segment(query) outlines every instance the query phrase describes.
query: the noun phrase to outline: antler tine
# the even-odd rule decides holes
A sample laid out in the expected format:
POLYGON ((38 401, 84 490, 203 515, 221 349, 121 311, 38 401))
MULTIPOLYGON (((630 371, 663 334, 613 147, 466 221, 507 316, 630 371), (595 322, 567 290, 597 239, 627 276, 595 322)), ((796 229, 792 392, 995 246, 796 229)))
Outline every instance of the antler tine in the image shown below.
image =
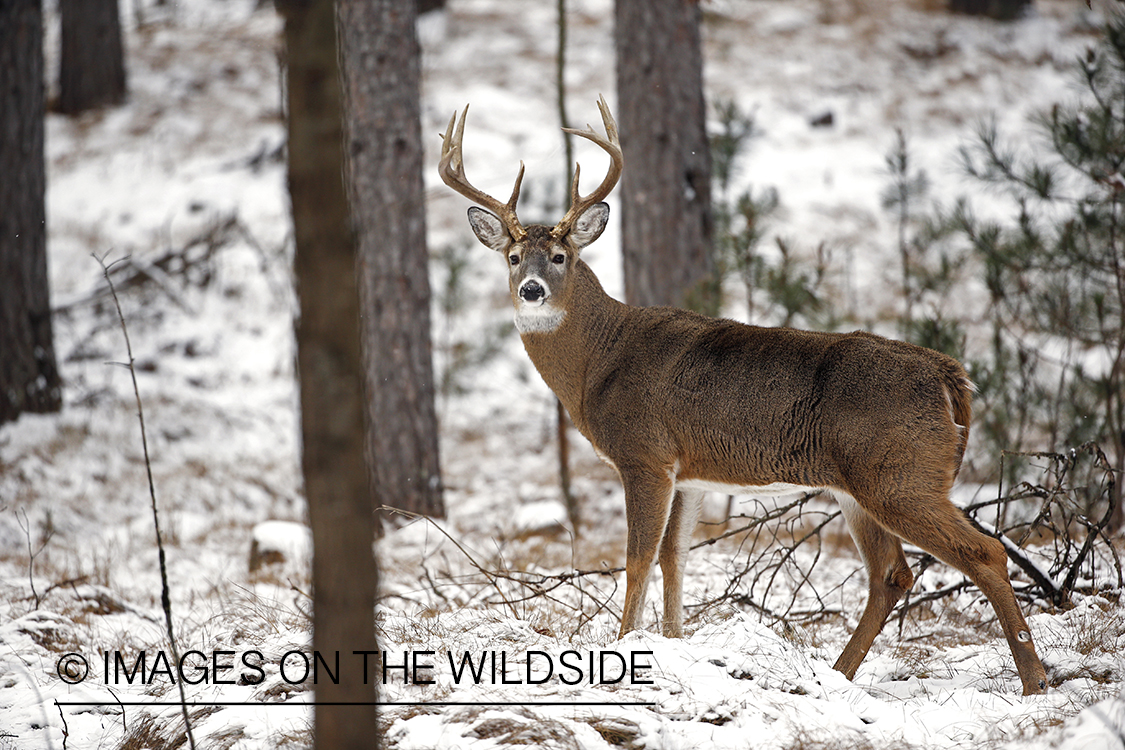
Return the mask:
POLYGON ((442 154, 439 164, 439 174, 445 183, 459 193, 496 214, 501 220, 514 240, 519 241, 526 237, 526 232, 516 214, 516 205, 518 201, 524 172, 524 165, 522 161, 510 198, 506 204, 476 188, 467 179, 464 171, 462 143, 468 110, 467 105, 458 122, 456 111, 450 121, 443 138, 442 154))
POLYGON ((561 237, 568 233, 577 219, 592 205, 604 199, 612 190, 619 179, 623 166, 623 158, 616 123, 603 96, 599 96, 598 104, 606 134, 604 138, 588 124, 586 130, 563 128, 564 132, 586 138, 600 147, 609 154, 611 161, 607 174, 600 185, 591 193, 585 197, 579 196, 579 184, 580 166, 576 164, 571 190, 571 207, 563 218, 551 232, 557 237, 561 237))

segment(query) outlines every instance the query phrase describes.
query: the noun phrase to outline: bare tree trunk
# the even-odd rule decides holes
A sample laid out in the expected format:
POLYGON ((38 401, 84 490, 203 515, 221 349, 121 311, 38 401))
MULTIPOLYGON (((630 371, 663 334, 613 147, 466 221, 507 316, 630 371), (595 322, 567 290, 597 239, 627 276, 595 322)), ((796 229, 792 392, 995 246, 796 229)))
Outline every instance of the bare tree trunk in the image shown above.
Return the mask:
POLYGON ((696 0, 616 0, 615 31, 618 85, 618 124, 626 167, 622 181, 622 248, 624 257, 626 302, 641 305, 680 305, 714 313, 718 298, 712 254, 711 181, 710 151, 705 128, 705 106, 702 88, 702 57, 699 32, 700 9, 696 0))
POLYGON ((340 0, 338 7, 343 66, 350 196, 360 262, 360 291, 366 371, 369 398, 367 452, 377 500, 382 504, 430 516, 443 517, 431 336, 430 291, 422 176, 423 158, 420 124, 420 52, 415 30, 416 4, 397 0, 340 0))
POLYGON ((1029 11, 1032 7, 1032 0, 949 0, 949 11, 957 13, 986 16, 998 20, 1008 21, 1017 19, 1029 11))
POLYGON ((58 0, 61 25, 61 46, 58 111, 67 114, 74 114, 98 107, 123 103, 126 95, 126 76, 118 0, 58 0))
POLYGON ((0 0, 0 424, 16 419, 22 412, 47 412, 61 409, 61 384, 54 349, 49 299, 45 221, 45 189, 43 35, 41 0, 0 0))
MULTIPOLYGON (((565 505, 573 534, 577 537, 581 534, 580 525, 580 508, 572 490, 569 456, 568 416, 562 402, 556 396, 556 436, 561 496, 565 505)), ((565 128, 572 127, 567 114, 565 86, 565 77, 567 34, 567 19, 566 0, 556 0, 557 20, 556 95, 560 127, 565 128)), ((574 160, 571 134, 563 133, 565 165, 563 173, 565 177, 562 194, 566 196, 564 209, 570 210, 570 196, 569 187, 573 178, 573 171, 574 160)))
POLYGON ((295 234, 295 271, 300 309, 296 330, 301 411, 302 463, 313 543, 313 647, 334 667, 333 656, 340 653, 339 683, 321 678, 316 687, 314 746, 338 750, 375 747, 377 726, 373 678, 377 667, 373 657, 368 679, 353 652, 376 653, 374 618, 377 572, 373 551, 375 524, 364 454, 364 395, 355 247, 343 178, 342 105, 337 63, 335 13, 332 0, 283 0, 278 7, 284 16, 288 71, 289 183, 295 234))

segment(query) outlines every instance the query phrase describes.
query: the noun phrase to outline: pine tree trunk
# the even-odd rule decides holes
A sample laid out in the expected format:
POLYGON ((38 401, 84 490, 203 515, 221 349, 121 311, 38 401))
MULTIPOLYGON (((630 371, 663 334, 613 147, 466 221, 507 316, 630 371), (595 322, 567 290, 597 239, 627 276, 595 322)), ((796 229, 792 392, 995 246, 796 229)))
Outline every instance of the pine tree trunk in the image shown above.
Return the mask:
POLYGON ((360 293, 368 392, 368 460, 378 503, 438 518, 444 516, 439 462, 431 336, 430 291, 422 178, 423 158, 420 123, 420 52, 415 30, 416 4, 399 0, 340 0, 338 7, 342 55, 351 207, 360 261, 360 293))
MULTIPOLYGON (((333 667, 332 654, 340 653, 339 683, 321 678, 316 687, 314 747, 344 750, 374 747, 377 732, 375 690, 354 652, 375 654, 374 613, 377 571, 373 553, 375 523, 364 453, 364 396, 355 246, 350 226, 343 174, 342 106, 337 64, 335 14, 332 0, 284 0, 277 4, 284 17, 288 69, 289 187, 294 222, 296 282, 300 309, 296 327, 298 376, 301 408, 302 465, 313 543, 313 646, 333 667)), ((369 678, 378 671, 378 660, 371 656, 369 678)))
POLYGON ((1030 10, 1032 6, 1031 0, 949 0, 949 11, 956 13, 984 16, 998 20, 1008 21, 1017 19, 1030 10))
POLYGON ((47 412, 61 409, 61 384, 54 349, 50 308, 46 249, 45 198, 44 107, 42 13, 40 0, 1 0, 0 5, 0 424, 16 419, 22 412, 47 412))
POLYGON ((705 128, 705 106, 702 88, 702 57, 699 30, 700 8, 695 0, 617 0, 615 26, 618 87, 618 122, 625 163, 620 195, 622 204, 622 247, 624 259, 626 301, 632 304, 688 306, 711 313, 716 302, 712 241, 710 152, 705 128))
POLYGON ((76 114, 93 108, 121 104, 126 98, 126 76, 118 0, 58 0, 61 25, 61 47, 58 110, 65 114, 76 114))

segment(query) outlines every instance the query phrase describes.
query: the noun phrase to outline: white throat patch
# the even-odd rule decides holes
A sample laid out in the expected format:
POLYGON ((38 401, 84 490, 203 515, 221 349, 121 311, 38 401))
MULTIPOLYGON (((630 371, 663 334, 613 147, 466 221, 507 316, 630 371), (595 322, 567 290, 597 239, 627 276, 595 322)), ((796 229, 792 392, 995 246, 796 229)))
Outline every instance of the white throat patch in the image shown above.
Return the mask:
POLYGON ((557 329, 566 316, 566 311, 546 304, 533 305, 522 302, 517 309, 514 320, 517 329, 521 334, 532 333, 550 333, 557 329))

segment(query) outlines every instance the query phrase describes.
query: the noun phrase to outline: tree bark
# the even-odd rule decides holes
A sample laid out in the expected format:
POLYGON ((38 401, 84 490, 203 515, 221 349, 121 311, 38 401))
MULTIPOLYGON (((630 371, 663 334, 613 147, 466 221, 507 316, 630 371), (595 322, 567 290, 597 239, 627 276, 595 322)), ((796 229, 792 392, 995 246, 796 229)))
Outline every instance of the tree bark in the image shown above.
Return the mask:
POLYGON ((126 76, 118 0, 59 0, 61 46, 58 111, 67 114, 75 114, 98 107, 122 104, 126 95, 126 76))
POLYGON ((954 13, 984 16, 998 20, 1006 21, 1015 20, 1029 11, 1032 7, 1032 0, 949 0, 949 10, 954 13))
POLYGON ((639 305, 679 305, 714 313, 717 302, 712 244, 710 151, 705 128, 705 106, 702 88, 702 57, 699 30, 700 9, 696 0, 616 0, 615 31, 618 85, 618 125, 626 166, 621 185, 622 229, 626 302, 639 305))
POLYGON ((342 107, 337 61, 335 15, 332 0, 285 0, 277 5, 284 16, 288 74, 289 183, 295 234, 295 272, 300 310, 296 325, 297 359, 301 409, 302 463, 313 544, 313 648, 333 665, 333 655, 340 653, 339 684, 321 678, 316 687, 314 747, 349 750, 374 747, 377 735, 374 677, 379 666, 373 656, 367 676, 355 652, 376 653, 374 618, 377 573, 373 550, 375 530, 372 500, 364 458, 364 398, 355 245, 350 225, 343 175, 342 107))
POLYGON ((360 290, 368 395, 368 462, 378 503, 438 518, 444 516, 439 460, 431 336, 430 291, 422 176, 423 158, 420 123, 420 52, 415 30, 416 4, 399 0, 340 0, 338 8, 343 70, 348 176, 353 222, 358 243, 360 290))
POLYGON ((61 407, 61 381, 55 357, 49 299, 48 270, 46 250, 43 48, 42 6, 40 0, 0 0, 0 424, 17 419, 21 413, 58 411, 61 407))

